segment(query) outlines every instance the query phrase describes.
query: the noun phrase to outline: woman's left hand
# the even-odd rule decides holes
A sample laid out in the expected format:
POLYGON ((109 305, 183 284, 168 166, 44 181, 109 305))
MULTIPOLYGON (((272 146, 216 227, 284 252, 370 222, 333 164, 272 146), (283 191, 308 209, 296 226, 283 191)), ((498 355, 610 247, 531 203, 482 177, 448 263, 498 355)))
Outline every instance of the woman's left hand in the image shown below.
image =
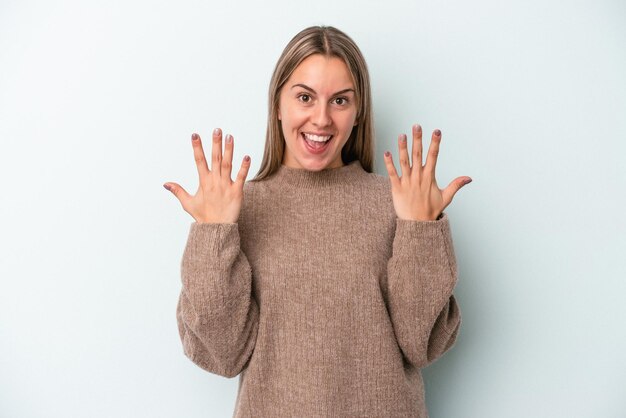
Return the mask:
POLYGON ((403 176, 399 177, 393 163, 391 153, 387 151, 384 158, 391 183, 392 198, 397 217, 406 220, 429 221, 435 220, 451 202, 457 191, 462 187, 473 180, 466 176, 456 178, 443 190, 439 189, 435 176, 435 170, 441 139, 441 131, 437 129, 433 132, 425 165, 422 166, 422 130, 420 125, 414 125, 412 131, 413 138, 412 151, 413 164, 411 168, 408 151, 407 138, 405 134, 398 135, 399 144, 400 164, 403 176))

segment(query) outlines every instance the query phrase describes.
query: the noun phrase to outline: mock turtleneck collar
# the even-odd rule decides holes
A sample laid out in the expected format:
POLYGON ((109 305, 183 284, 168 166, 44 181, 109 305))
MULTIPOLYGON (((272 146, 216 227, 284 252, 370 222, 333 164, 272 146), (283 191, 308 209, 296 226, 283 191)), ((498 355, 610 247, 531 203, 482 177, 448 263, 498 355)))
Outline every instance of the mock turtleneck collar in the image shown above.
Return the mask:
POLYGON ((301 188, 322 187, 342 183, 349 183, 356 180, 365 172, 358 159, 340 167, 327 169, 319 171, 311 171, 300 168, 292 168, 282 164, 278 170, 270 179, 282 185, 295 186, 301 188))

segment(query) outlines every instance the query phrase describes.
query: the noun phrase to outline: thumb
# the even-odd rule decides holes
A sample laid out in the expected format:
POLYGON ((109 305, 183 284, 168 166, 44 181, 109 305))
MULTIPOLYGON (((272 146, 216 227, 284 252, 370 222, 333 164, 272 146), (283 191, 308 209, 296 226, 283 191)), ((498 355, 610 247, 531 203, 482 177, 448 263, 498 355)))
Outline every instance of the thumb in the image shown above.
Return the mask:
POLYGON ((442 196, 446 207, 450 202, 451 202, 454 196, 458 191, 459 189, 472 181, 471 177, 458 177, 450 182, 448 186, 442 191, 442 196))
POLYGON ((180 202, 183 206, 185 206, 183 202, 186 202, 190 197, 190 196, 184 189, 184 188, 176 183, 173 183, 169 182, 164 184, 163 183, 163 187, 171 192, 180 202))

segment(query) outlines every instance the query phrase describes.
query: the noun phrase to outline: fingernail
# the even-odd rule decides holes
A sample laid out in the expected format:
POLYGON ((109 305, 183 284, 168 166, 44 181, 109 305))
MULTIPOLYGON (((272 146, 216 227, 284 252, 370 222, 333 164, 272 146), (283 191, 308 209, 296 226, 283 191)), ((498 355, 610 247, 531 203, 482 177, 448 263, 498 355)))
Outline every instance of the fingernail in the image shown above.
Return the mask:
POLYGON ((406 135, 401 135, 400 137, 400 141, 402 142, 406 142, 407 138, 406 135))
POLYGON ((414 127, 415 129, 418 133, 421 132, 421 126, 419 124, 415 124, 414 127))
POLYGON ((469 180, 465 180, 465 183, 463 184, 468 184, 472 182, 472 181, 471 177, 469 180))
POLYGON ((192 140, 198 140, 199 136, 197 133, 193 133, 192 136, 192 140))
POLYGON ((220 128, 215 128, 213 132, 214 135, 220 135, 221 131, 220 128))
POLYGON ((168 184, 164 184, 163 187, 169 191, 171 190, 170 186, 168 184))
POLYGON ((440 136, 441 135, 441 131, 438 129, 435 130, 435 135, 438 136, 440 136))
POLYGON ((390 155, 390 152, 389 151, 385 151, 384 155, 387 157, 391 156, 390 155))
POLYGON ((246 162, 250 161, 250 158, 247 154, 244 158, 244 159, 246 162))

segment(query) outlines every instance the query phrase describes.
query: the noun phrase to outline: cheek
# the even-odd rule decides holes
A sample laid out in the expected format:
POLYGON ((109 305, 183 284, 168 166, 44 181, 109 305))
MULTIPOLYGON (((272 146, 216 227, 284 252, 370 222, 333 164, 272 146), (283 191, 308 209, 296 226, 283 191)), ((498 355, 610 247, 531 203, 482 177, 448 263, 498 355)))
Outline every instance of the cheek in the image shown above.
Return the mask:
POLYGON ((286 116, 287 117, 289 109, 287 105, 286 106, 286 101, 284 97, 280 94, 279 99, 277 105, 277 114, 278 120, 284 120, 286 116))
POLYGON ((283 117, 282 121, 285 126, 291 129, 297 129, 301 127, 301 125, 305 123, 307 119, 306 112, 303 112, 297 109, 287 109, 282 115, 283 117))
POLYGON ((346 130, 351 131, 353 127, 357 125, 356 112, 348 112, 344 117, 342 120, 342 125, 346 130))

